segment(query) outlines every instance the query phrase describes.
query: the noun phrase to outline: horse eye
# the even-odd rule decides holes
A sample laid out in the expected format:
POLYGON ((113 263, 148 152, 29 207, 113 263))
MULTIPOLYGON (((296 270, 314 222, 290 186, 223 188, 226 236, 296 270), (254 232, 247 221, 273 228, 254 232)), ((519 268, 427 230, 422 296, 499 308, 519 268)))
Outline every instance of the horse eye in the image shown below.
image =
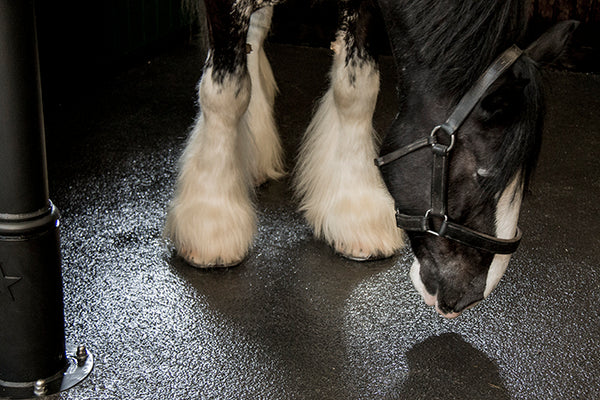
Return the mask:
POLYGON ((488 178, 492 176, 493 175, 491 171, 490 173, 490 170, 483 168, 479 168, 476 173, 479 176, 483 178, 488 178))

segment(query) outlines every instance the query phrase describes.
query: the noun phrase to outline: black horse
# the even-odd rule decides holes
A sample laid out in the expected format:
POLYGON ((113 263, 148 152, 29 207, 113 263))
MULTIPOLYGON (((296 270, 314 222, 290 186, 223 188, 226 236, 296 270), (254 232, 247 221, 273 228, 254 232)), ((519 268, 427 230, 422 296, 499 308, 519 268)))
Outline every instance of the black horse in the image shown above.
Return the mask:
MULTIPOLYGON (((363 260, 390 256, 403 246, 402 227, 408 234, 416 258, 411 271, 413 282, 428 304, 433 305, 443 315, 451 318, 488 295, 499 281, 520 238, 517 221, 523 192, 539 153, 543 108, 538 66, 559 56, 577 23, 561 23, 521 51, 528 13, 528 3, 521 0, 494 1, 441 0, 338 0, 340 15, 328 90, 322 98, 304 138, 293 179, 303 213, 315 232, 345 257, 363 260), (397 68, 400 109, 378 152, 371 121, 379 89, 377 28, 383 19, 397 68)), ((205 0, 210 48, 199 90, 200 112, 181 161, 175 196, 168 211, 166 232, 179 254, 194 266, 234 266, 246 256, 253 239, 256 217, 251 198, 256 184, 283 176, 282 153, 272 114, 276 85, 262 45, 270 25, 274 0, 205 0)))

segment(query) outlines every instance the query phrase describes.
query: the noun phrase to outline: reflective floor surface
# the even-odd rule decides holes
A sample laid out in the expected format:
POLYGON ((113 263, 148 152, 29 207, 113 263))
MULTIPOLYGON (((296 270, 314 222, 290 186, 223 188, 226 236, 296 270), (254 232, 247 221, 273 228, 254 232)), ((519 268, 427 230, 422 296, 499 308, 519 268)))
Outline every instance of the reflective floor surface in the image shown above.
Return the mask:
MULTIPOLYGON (((444 320, 422 302, 407 276, 413 258, 409 248, 391 259, 364 263, 346 261, 313 237, 291 196, 289 179, 269 183, 258 190, 259 230, 250 256, 237 268, 198 271, 172 256, 161 238, 166 206, 172 194, 177 162, 196 111, 195 86, 201 74, 203 55, 192 46, 172 50, 118 75, 110 81, 46 112, 51 199, 60 208, 67 343, 87 345, 97 362, 91 376, 79 386, 52 399, 569 399, 600 399, 600 158, 600 76, 547 71, 548 111, 541 161, 520 218, 525 237, 499 286, 485 302, 454 320, 444 320)), ((276 103, 278 124, 284 141, 289 169, 293 167, 295 152, 319 94, 325 91, 330 58, 328 50, 272 45, 267 48, 281 92, 276 103)), ((388 58, 382 60, 382 91, 374 125, 382 133, 395 114, 393 68, 388 58)))

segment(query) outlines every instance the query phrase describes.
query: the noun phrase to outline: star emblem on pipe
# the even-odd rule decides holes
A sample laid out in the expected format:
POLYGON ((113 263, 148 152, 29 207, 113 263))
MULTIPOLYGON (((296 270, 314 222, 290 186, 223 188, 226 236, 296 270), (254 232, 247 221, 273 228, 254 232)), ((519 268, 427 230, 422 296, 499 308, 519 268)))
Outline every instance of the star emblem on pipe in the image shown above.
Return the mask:
POLYGON ((13 302, 15 300, 14 296, 11 290, 11 287, 22 279, 22 277, 18 277, 6 276, 2 267, 0 264, 0 296, 5 294, 9 296, 13 302))

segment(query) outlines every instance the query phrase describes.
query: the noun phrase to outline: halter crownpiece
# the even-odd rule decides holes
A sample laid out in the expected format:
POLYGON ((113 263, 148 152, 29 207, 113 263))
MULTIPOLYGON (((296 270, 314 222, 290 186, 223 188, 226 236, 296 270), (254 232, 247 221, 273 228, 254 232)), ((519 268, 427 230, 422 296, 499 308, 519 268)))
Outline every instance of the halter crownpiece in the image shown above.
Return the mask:
POLYGON ((483 251, 500 254, 511 254, 515 252, 520 242, 522 234, 518 226, 515 238, 509 239, 502 239, 475 231, 462 225, 450 221, 447 212, 448 155, 453 148, 456 138, 456 132, 466 119, 487 90, 523 53, 517 46, 513 45, 499 56, 461 99, 447 120, 442 124, 434 127, 430 135, 375 159, 375 165, 381 167, 418 150, 429 146, 433 154, 431 193, 431 204, 424 216, 416 216, 404 214, 396 207, 396 221, 398 227, 408 231, 424 232, 449 239, 483 251), (446 136, 445 140, 440 140, 442 135, 446 136))

